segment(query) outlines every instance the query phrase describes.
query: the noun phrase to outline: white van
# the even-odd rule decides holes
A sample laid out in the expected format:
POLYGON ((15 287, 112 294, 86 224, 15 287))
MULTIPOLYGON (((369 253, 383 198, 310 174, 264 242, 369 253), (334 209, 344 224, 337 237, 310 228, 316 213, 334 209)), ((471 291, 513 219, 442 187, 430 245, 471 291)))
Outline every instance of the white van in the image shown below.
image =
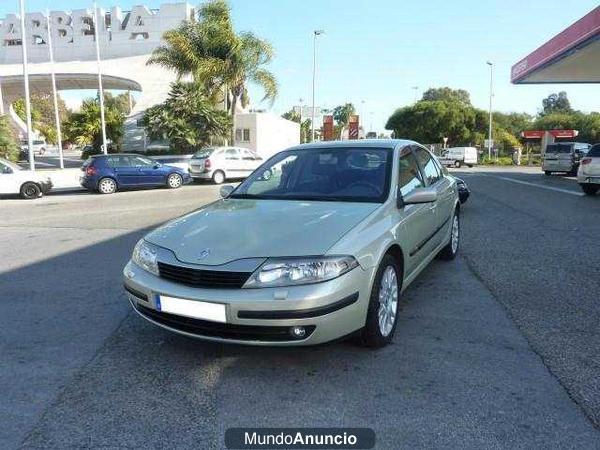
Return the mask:
POLYGON ((470 167, 478 163, 478 153, 476 147, 452 147, 443 151, 439 159, 442 164, 459 168, 464 164, 470 167))

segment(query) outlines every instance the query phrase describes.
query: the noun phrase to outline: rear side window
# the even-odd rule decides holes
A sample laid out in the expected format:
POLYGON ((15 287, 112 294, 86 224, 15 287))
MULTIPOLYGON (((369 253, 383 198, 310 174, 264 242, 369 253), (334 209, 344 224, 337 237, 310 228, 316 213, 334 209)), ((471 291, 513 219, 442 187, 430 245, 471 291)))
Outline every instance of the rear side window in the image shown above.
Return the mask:
POLYGON ((573 144, 563 144, 557 143, 559 144, 549 144, 546 148, 546 153, 571 153, 573 148, 573 144))
POLYGON ((211 148, 206 148, 198 151, 193 155, 193 158, 202 159, 210 157, 212 153, 213 153, 215 149, 211 148))
POLYGON ((587 156, 592 157, 600 157, 600 144, 593 145, 587 154, 587 156))

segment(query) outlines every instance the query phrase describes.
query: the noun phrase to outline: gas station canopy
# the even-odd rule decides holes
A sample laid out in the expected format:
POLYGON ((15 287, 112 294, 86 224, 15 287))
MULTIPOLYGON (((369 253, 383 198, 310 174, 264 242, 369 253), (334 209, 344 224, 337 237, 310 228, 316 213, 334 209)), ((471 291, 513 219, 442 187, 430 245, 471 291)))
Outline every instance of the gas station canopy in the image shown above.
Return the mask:
POLYGON ((515 84, 572 83, 600 83, 600 6, 599 6, 514 65, 511 71, 511 82, 515 84))

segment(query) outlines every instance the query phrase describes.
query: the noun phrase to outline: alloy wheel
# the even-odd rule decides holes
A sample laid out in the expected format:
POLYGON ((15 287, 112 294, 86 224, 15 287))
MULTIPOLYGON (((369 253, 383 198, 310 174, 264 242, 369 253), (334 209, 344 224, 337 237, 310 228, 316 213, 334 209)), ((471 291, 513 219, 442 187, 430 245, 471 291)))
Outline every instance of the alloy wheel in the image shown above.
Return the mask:
POLYGON ((455 253, 457 252, 459 243, 459 234, 460 230, 459 225, 459 218, 457 214, 455 214, 453 220, 452 227, 451 242, 452 252, 455 253))
POLYGON ((379 328, 382 336, 387 337, 391 332, 395 323, 398 306, 398 284, 396 270, 391 266, 387 266, 380 281, 378 318, 379 328))
POLYGON ((170 188, 179 188, 182 184, 182 178, 180 175, 176 174, 171 174, 168 179, 168 184, 170 188))

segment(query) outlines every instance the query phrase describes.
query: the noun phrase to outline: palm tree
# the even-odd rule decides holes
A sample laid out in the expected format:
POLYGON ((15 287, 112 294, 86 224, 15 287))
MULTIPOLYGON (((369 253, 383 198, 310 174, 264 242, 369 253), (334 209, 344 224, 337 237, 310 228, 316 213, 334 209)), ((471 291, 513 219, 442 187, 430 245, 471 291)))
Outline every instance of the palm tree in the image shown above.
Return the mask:
POLYGON ((236 33, 232 24, 229 5, 225 0, 212 0, 202 5, 198 13, 198 20, 184 23, 178 28, 164 34, 165 45, 157 47, 147 64, 158 64, 176 72, 178 79, 191 76, 197 85, 203 86, 206 95, 216 103, 227 101, 227 108, 232 118, 233 125, 231 135, 232 143, 235 136, 235 112, 239 102, 245 107, 248 103, 247 81, 263 87, 265 94, 262 100, 274 100, 278 91, 277 82, 274 75, 264 67, 272 60, 274 51, 271 44, 249 32, 236 33), (225 92, 227 98, 222 97, 225 92))

